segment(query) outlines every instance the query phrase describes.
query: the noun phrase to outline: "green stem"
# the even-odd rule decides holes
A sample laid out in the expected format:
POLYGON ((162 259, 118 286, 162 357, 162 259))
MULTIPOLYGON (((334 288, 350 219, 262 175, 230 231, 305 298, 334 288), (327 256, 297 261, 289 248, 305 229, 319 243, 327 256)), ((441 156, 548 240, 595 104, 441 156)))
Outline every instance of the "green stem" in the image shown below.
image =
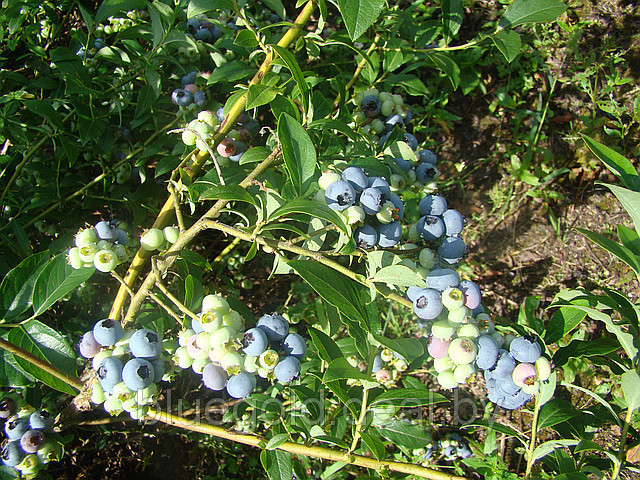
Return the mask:
MULTIPOLYGON (((318 458, 336 462, 341 462, 379 471, 392 471, 434 480, 465 480, 464 478, 412 464, 389 461, 381 461, 358 455, 353 455, 346 451, 338 451, 323 447, 302 445, 292 442, 285 442, 276 448, 280 450, 294 454, 318 458)), ((240 433, 222 427, 210 425, 199 421, 191 420, 165 412, 150 409, 148 414, 151 418, 171 426, 205 434, 247 445, 263 449, 268 440, 257 435, 240 433)))
POLYGON ((535 398, 534 413, 532 421, 532 426, 529 446, 527 450, 527 465, 526 470, 525 479, 529 479, 531 476, 533 466, 535 462, 533 455, 535 449, 537 437, 538 425, 539 414, 541 405, 539 403, 539 394, 535 398))
POLYGON ((618 479, 623 466, 625 462, 625 450, 626 440, 630 426, 634 409, 628 408, 627 411, 623 427, 621 434, 619 445, 618 462, 616 466, 612 475, 612 480, 616 480, 618 479))

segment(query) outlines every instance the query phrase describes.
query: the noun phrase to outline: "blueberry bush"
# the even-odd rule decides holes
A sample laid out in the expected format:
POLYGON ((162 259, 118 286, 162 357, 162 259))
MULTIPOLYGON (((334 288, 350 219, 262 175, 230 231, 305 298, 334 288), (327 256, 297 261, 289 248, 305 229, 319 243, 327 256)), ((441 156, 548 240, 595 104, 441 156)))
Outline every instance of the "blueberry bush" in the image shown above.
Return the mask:
MULTIPOLYGON (((557 82, 542 59, 559 27, 573 35, 573 7, 558 0, 515 0, 489 9, 483 2, 412 2, 354 1, 114 0, 52 3, 21 0, 0 7, 1 171, 0 411, 4 432, 0 478, 51 478, 78 463, 79 445, 100 431, 110 448, 140 434, 170 441, 197 440, 237 470, 206 472, 193 468, 191 478, 472 478, 635 478, 638 442, 640 308, 630 293, 603 285, 561 289, 543 310, 539 296, 527 296, 514 319, 493 313, 473 263, 467 233, 473 222, 449 187, 464 180, 465 163, 451 164, 434 128, 450 131, 458 118, 446 108, 450 99, 468 103, 492 86, 483 73, 520 72, 546 66, 553 90, 557 82), (585 387, 576 371, 587 364, 609 379, 604 388, 585 387), (596 338, 584 336, 589 321, 603 326, 596 338), (499 444, 510 440, 517 462, 508 459, 499 444), (463 27, 470 16, 476 24, 470 35, 463 27), (587 401, 570 402, 573 391, 587 401), (474 412, 459 420, 464 406, 474 412)), ((596 94, 596 81, 576 84, 612 117, 610 126, 588 121, 575 137, 610 171, 608 188, 636 226, 618 225, 615 236, 578 228, 590 242, 619 259, 640 280, 640 178, 633 163, 622 154, 638 117, 629 120, 613 92, 629 83, 618 75, 596 94), (605 146, 600 130, 623 145, 605 146)), ((509 158, 510 176, 532 187, 524 197, 552 202, 562 196, 550 185, 568 172, 543 154, 550 104, 539 102, 527 140, 514 145, 509 158)), ((498 86, 492 109, 512 112, 507 128, 521 129, 527 99, 498 86)))

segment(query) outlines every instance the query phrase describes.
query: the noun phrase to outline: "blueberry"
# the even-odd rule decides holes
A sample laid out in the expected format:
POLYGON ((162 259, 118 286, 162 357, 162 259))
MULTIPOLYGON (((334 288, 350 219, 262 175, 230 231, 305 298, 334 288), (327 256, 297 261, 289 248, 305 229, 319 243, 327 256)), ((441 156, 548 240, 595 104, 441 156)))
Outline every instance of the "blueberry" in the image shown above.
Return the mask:
POLYGON ((534 337, 526 335, 528 336, 517 337, 510 343, 510 353, 518 362, 531 363, 535 363, 540 358, 542 351, 540 346, 534 337))
POLYGON ((406 295, 409 300, 413 302, 422 291, 424 288, 416 286, 409 286, 407 290, 406 295))
POLYGON ((506 374, 500 374, 495 376, 496 384, 496 389, 501 391, 507 396, 516 394, 520 388, 513 380, 512 374, 504 373, 506 374))
POLYGON ((104 391, 112 395, 114 386, 122 381, 122 373, 124 365, 117 357, 107 357, 100 362, 97 371, 97 377, 104 391))
POLYGON ((8 398, 3 398, 0 402, 0 419, 6 419, 10 417, 15 410, 16 405, 14 399, 8 398))
POLYGON ((187 90, 181 89, 175 89, 172 94, 172 102, 176 105, 183 107, 187 107, 189 105, 193 102, 193 94, 187 90))
POLYGON ((269 340, 265 331, 259 328, 251 328, 244 333, 242 340, 243 352, 247 355, 256 357, 263 353, 269 347, 269 340))
POLYGON ((14 467, 22 462, 25 455, 24 451, 20 448, 20 444, 17 442, 6 442, 2 449, 2 460, 4 464, 10 467, 14 467))
POLYGON ((187 24, 187 28, 188 32, 194 35, 200 27, 201 22, 196 18, 191 17, 193 18, 188 19, 187 24))
POLYGON ((367 117, 374 117, 379 115, 382 103, 378 97, 373 95, 366 95, 363 99, 360 106, 361 109, 367 117))
POLYGON ((354 234, 354 239, 356 244, 359 248, 368 249, 373 248, 378 242, 378 232, 373 226, 365 224, 357 228, 354 234))
POLYGON ((104 221, 99 221, 94 227, 98 239, 107 241, 112 242, 116 240, 117 236, 117 229, 113 229, 108 222, 104 221))
POLYGON ((511 375, 516 365, 516 361, 507 350, 499 350, 498 358, 496 363, 494 367, 486 372, 485 373, 485 377, 496 377, 500 375, 511 375))
POLYGON ((153 367, 154 374, 153 383, 161 382, 165 372, 165 366, 164 361, 160 358, 156 358, 154 359, 149 359, 149 361, 153 367))
POLYGON ((464 295, 464 305, 468 308, 474 310, 480 306, 481 302, 481 292, 479 286, 473 282, 468 280, 464 280, 460 282, 460 288, 464 295))
POLYGON ((418 142, 415 136, 409 133, 405 133, 404 136, 404 140, 409 146, 413 151, 417 150, 418 146, 418 142))
POLYGON ((293 356, 286 356, 280 360, 274 369, 274 374, 277 379, 282 383, 289 383, 299 375, 301 366, 299 361, 297 357, 293 356))
POLYGON ((219 107, 216 111, 216 116, 219 122, 222 123, 225 117, 224 108, 225 107, 219 107))
POLYGON ((364 210, 366 214, 372 215, 376 215, 382 208, 384 201, 384 197, 381 191, 374 187, 370 187, 363 190, 360 197, 360 204, 364 210))
POLYGON ((443 196, 437 195, 432 194, 424 196, 419 203, 419 210, 421 215, 425 215, 438 216, 442 215, 447 209, 447 203, 443 196))
POLYGON ((379 177, 369 177, 368 180, 367 187, 374 187, 381 191, 387 199, 391 192, 389 184, 383 177, 379 177))
POLYGON ((340 211, 352 206, 356 199, 356 193, 354 187, 348 182, 342 180, 332 183, 325 192, 325 201, 330 208, 340 211))
POLYGON ((132 355, 139 358, 145 358, 149 359, 158 357, 162 350, 162 344, 158 334, 149 329, 142 329, 135 332, 130 338, 129 345, 132 355))
POLYGON ((418 152, 420 159, 422 163, 428 163, 434 166, 437 162, 437 157, 433 151, 427 149, 423 149, 418 152))
POLYGON ((117 235, 116 242, 118 245, 127 246, 129 242, 129 238, 127 232, 121 229, 117 229, 117 235))
POLYGON ((32 429, 40 430, 45 431, 49 430, 54 424, 54 419, 52 415, 46 410, 40 410, 42 411, 37 411, 31 414, 29 418, 29 422, 32 429))
POLYGON ((195 319, 192 319, 191 322, 191 329, 197 334, 203 332, 204 330, 202 326, 201 322, 195 319))
POLYGON ((303 337, 296 333, 289 333, 284 339, 282 343, 282 348, 286 355, 293 356, 301 358, 306 354, 307 348, 306 342, 303 337))
POLYGON ((84 334, 79 343, 79 351, 82 356, 87 359, 92 358, 101 350, 101 345, 95 340, 92 330, 84 334))
POLYGON ((383 368, 383 363, 380 352, 379 354, 378 352, 374 358, 374 359, 372 367, 372 373, 375 373, 379 371, 383 368))
POLYGON ((124 365, 122 373, 122 380, 128 388, 135 391, 144 389, 153 382, 155 375, 152 364, 148 360, 141 358, 133 358, 124 365))
POLYGON ((104 319, 97 322, 94 326, 93 331, 93 335, 96 342, 103 346, 114 346, 122 337, 124 332, 120 323, 112 319, 104 319))
POLYGON ((387 196, 388 200, 392 202, 397 210, 397 219, 401 221, 404 216, 404 203, 400 197, 396 194, 392 192, 390 192, 387 196))
POLYGON ((5 434, 9 441, 16 441, 20 439, 24 433, 30 429, 28 418, 20 417, 15 415, 8 419, 5 424, 4 427, 5 434))
POLYGON ((197 90, 193 95, 193 100, 196 105, 200 107, 204 107, 205 106, 207 101, 205 92, 201 90, 197 90))
POLYGON ((393 162, 404 172, 408 172, 411 168, 412 166, 411 162, 402 158, 392 158, 393 162))
POLYGON ((498 345, 492 337, 488 335, 483 335, 477 338, 478 353, 476 359, 476 365, 481 369, 485 370, 493 368, 496 364, 499 352, 498 345))
POLYGON ((258 321, 256 325, 259 328, 265 333, 270 341, 279 341, 285 338, 289 330, 289 325, 286 319, 280 315, 274 313, 263 315, 258 321))
POLYGON ((229 156, 228 158, 232 161, 237 162, 239 162, 242 156, 246 151, 247 147, 245 143, 238 140, 238 141, 235 142, 235 152, 234 154, 229 156))
MULTIPOLYGON (((256 379, 253 374, 246 372, 241 372, 236 375, 230 377, 226 385, 226 389, 229 395, 234 398, 244 398, 250 395, 253 391, 256 385, 256 379)), ((289 358, 295 358, 294 356, 289 358)))
POLYGON ((416 226, 417 232, 425 242, 429 242, 436 241, 443 237, 445 230, 444 223, 439 216, 426 215, 421 217, 416 226))
POLYGON ((342 180, 350 183, 356 192, 361 192, 367 187, 368 183, 368 179, 366 175, 361 168, 353 167, 348 167, 342 172, 341 176, 342 180))
POLYGON ((45 441, 45 437, 43 433, 39 430, 28 430, 21 436, 20 441, 20 445, 26 453, 35 453, 43 446, 45 441))
POLYGON ((501 402, 497 403, 500 407, 510 410, 514 410, 519 408, 523 406, 532 399, 532 396, 520 389, 515 393, 504 397, 501 402))
POLYGON ((459 237, 446 237, 437 250, 438 255, 441 263, 446 266, 456 266, 462 259, 466 252, 466 246, 463 240, 459 237))
POLYGON ((457 211, 453 209, 448 209, 442 214, 442 218, 445 225, 446 235, 449 236, 455 236, 460 235, 463 229, 465 224, 465 220, 463 216, 457 211))
POLYGON ((430 272, 425 281, 428 288, 431 288, 441 292, 450 287, 457 287, 460 283, 459 274, 454 270, 446 268, 444 269, 437 269, 430 272))
POLYGON ((404 127, 404 122, 403 118, 399 115, 398 114, 394 114, 387 117, 384 123, 385 129, 388 132, 392 131, 395 126, 395 125, 399 125, 400 127, 404 127))
POLYGON ((378 235, 378 245, 384 248, 393 247, 398 244, 402 236, 402 228, 400 222, 396 221, 391 223, 378 225, 377 229, 378 235))
POLYGON ((182 77, 181 82, 183 86, 194 84, 197 77, 198 73, 197 71, 191 71, 186 75, 182 77))
POLYGON ((227 373, 225 369, 215 364, 209 363, 204 368, 202 372, 202 376, 204 385, 208 388, 217 391, 222 390, 226 387, 229 378, 227 373))
POLYGON ((436 179, 439 175, 439 171, 433 164, 429 163, 421 163, 416 167, 415 171, 417 180, 425 184, 429 183, 436 179))
POLYGON ((213 40, 213 36, 211 31, 207 28, 201 26, 196 32, 194 36, 196 40, 202 40, 200 41, 210 42, 213 40))
POLYGON ((211 28, 211 30, 212 38, 211 43, 215 43, 222 35, 223 34, 222 29, 215 25, 211 28))
POLYGON ((414 311, 419 318, 423 320, 433 320, 442 312, 443 307, 440 293, 434 289, 426 288, 417 294, 413 302, 414 311))

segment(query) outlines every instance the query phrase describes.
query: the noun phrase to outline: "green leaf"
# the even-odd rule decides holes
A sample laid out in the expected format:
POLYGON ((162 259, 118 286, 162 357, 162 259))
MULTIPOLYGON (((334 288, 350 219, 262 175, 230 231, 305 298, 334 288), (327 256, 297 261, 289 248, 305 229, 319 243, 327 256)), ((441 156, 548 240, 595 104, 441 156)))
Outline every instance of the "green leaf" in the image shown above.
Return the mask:
POLYGON ((409 363, 421 356, 424 352, 423 344, 417 338, 401 338, 391 339, 383 336, 376 333, 372 333, 373 337, 380 343, 395 352, 399 354, 409 363))
POLYGON ((309 111, 310 96, 309 87, 303 73, 294 56, 286 49, 277 45, 272 46, 291 73, 300 91, 303 109, 305 113, 309 111))
POLYGON ((476 427, 480 427, 480 428, 493 431, 507 435, 508 437, 512 437, 517 439, 521 442, 523 446, 528 446, 528 440, 525 435, 511 427, 498 423, 494 420, 476 420, 469 423, 465 424, 465 428, 476 427))
POLYGON ((617 152, 587 136, 581 134, 583 139, 593 154, 604 163, 607 168, 618 177, 625 187, 640 193, 640 179, 637 171, 633 164, 626 158, 617 152))
POLYGON ((61 130, 62 126, 62 118, 54 108, 47 102, 42 100, 33 99, 29 99, 23 101, 27 109, 32 112, 42 117, 55 127, 61 130))
POLYGON ((376 20, 380 14, 384 5, 384 0, 338 0, 338 7, 349 35, 352 41, 357 40, 376 20))
POLYGON ((286 13, 285 8, 281 0, 262 0, 262 4, 263 3, 271 10, 280 16, 280 18, 284 20, 286 17, 286 13))
POLYGON ((640 376, 636 370, 632 370, 623 374, 621 378, 621 384, 625 400, 627 403, 627 408, 633 411, 640 406, 640 376))
POLYGON ((544 331, 544 326, 542 322, 535 314, 536 311, 540 304, 540 299, 539 295, 534 297, 526 297, 523 303, 519 310, 517 323, 523 325, 527 325, 534 329, 539 335, 544 331))
POLYGON ((576 409, 571 402, 557 398, 554 398, 541 407, 539 414, 539 421, 538 428, 540 429, 553 426, 578 416, 582 413, 576 409))
POLYGON ((564 365, 570 358, 588 357, 596 355, 604 355, 613 352, 619 348, 620 344, 616 339, 607 337, 603 337, 588 341, 573 340, 566 346, 560 348, 554 353, 553 362, 557 367, 564 365))
POLYGON ((292 460, 292 454, 281 450, 263 450, 260 455, 261 462, 268 476, 269 480, 291 480, 293 475, 292 460))
POLYGON ((264 161, 271 153, 271 149, 264 147, 254 147, 249 149, 241 156, 239 164, 241 165, 251 163, 255 163, 264 161))
POLYGON ((586 315, 586 313, 570 306, 562 306, 554 313, 546 327, 544 339, 546 344, 552 344, 557 342, 579 325, 586 315))
POLYGON ((385 267, 377 271, 375 275, 371 280, 375 282, 382 282, 392 284, 398 286, 415 286, 424 285, 424 280, 419 277, 412 269, 404 265, 394 265, 385 267))
POLYGON ((32 297, 35 284, 37 278, 49 259, 49 251, 45 251, 29 256, 5 276, 0 285, 0 308, 2 308, 0 316, 6 320, 14 318, 28 310, 32 303, 32 297))
POLYGON ((623 225, 618 224, 617 227, 617 234, 621 244, 622 244, 627 248, 632 251, 635 256, 640 257, 640 238, 637 232, 623 225))
POLYGON ((339 120, 332 119, 326 118, 315 120, 308 124, 308 128, 314 130, 326 131, 327 130, 335 130, 342 133, 348 137, 352 140, 356 140, 358 136, 351 127, 347 124, 339 120))
POLYGON ((341 216, 335 211, 326 205, 314 200, 306 199, 298 199, 288 202, 277 209, 270 215, 269 220, 274 221, 293 214, 302 214, 307 215, 313 218, 318 218, 324 220, 333 224, 346 233, 348 231, 341 216))
POLYGON ((606 408, 609 412, 613 420, 617 422, 618 426, 622 426, 622 421, 619 416, 608 402, 603 399, 602 397, 586 388, 580 387, 567 382, 563 381, 559 383, 564 387, 575 389, 591 397, 606 408))
POLYGON ((212 11, 227 10, 233 11, 233 0, 190 0, 187 10, 187 18, 191 18, 197 15, 205 13, 212 11))
POLYGON ((259 45, 258 39, 253 31, 249 29, 243 29, 238 32, 234 41, 234 44, 245 48, 253 48, 259 45))
POLYGON ((504 56, 508 63, 511 63, 517 56, 520 52, 522 43, 520 35, 514 31, 508 30, 502 30, 490 37, 498 49, 504 56))
POLYGON ((513 28, 519 25, 530 23, 536 23, 549 22, 554 20, 567 9, 566 5, 558 0, 515 0, 507 9, 499 21, 500 28, 513 28))
POLYGON ((632 268, 636 275, 640 275, 640 259, 630 250, 626 247, 614 241, 609 239, 598 233, 579 228, 575 228, 590 240, 600 246, 626 264, 632 268))
POLYGON ((56 302, 90 278, 95 270, 94 268, 84 268, 77 270, 74 269, 68 264, 65 251, 52 259, 49 264, 45 266, 35 282, 32 300, 35 318, 41 314, 56 302))
POLYGON ((36 380, 32 377, 27 379, 27 374, 20 367, 17 363, 13 354, 0 348, 0 386, 11 387, 26 386, 36 380))
POLYGON ((138 101, 136 107, 134 118, 138 119, 144 115, 150 110, 153 104, 157 99, 158 95, 153 87, 149 85, 142 86, 138 95, 138 101))
POLYGON ((233 201, 239 201, 252 204, 252 205, 257 206, 255 199, 243 188, 238 185, 226 185, 222 186, 214 186, 209 188, 201 193, 199 199, 202 200, 210 200, 219 199, 233 201))
POLYGON ((551 440, 543 443, 535 448, 532 455, 534 462, 542 458, 558 449, 565 447, 574 446, 581 442, 580 440, 574 439, 570 439, 566 440, 551 440))
POLYGON ((443 28, 444 32, 445 43, 449 43, 451 39, 456 36, 461 27, 463 19, 463 8, 461 0, 442 0, 441 3, 443 28))
POLYGON ((369 293, 367 288, 359 284, 342 274, 329 267, 313 261, 303 260, 292 260, 287 263, 326 301, 337 308, 344 316, 361 324, 369 332, 371 328, 371 322, 379 319, 369 319, 369 312, 365 300, 369 298, 369 293))
POLYGON ((399 420, 393 420, 385 424, 376 427, 380 434, 395 444, 410 450, 423 448, 432 441, 431 437, 427 432, 425 427, 411 424, 407 422, 399 420))
POLYGON ((302 197, 308 192, 315 172, 317 160, 315 148, 305 129, 293 118, 284 112, 279 119, 277 130, 278 139, 282 147, 282 152, 287 170, 298 195, 302 197))
POLYGON ((340 357, 330 362, 324 373, 322 381, 326 384, 327 383, 334 382, 340 380, 345 380, 349 379, 356 380, 371 380, 371 377, 365 373, 361 372, 358 368, 351 366, 346 358, 340 357))
POLYGON ((386 451, 384 443, 376 436, 370 434, 366 432, 361 432, 361 436, 362 440, 366 446, 371 452, 377 460, 383 460, 386 456, 386 451))
POLYGON ((234 61, 228 62, 214 69, 214 70, 208 80, 208 85, 224 82, 232 83, 254 74, 256 70, 255 67, 251 66, 239 61, 235 60, 234 61))
POLYGON ((427 55, 433 62, 436 67, 445 73, 451 82, 452 88, 455 90, 458 86, 460 82, 460 68, 452 58, 445 53, 426 51, 427 55))
POLYGON ((632 219, 633 220, 636 232, 640 235, 640 192, 630 190, 614 185, 603 183, 600 184, 607 186, 614 194, 623 206, 632 219))
MULTIPOLYGON (((23 325, 11 329, 7 337, 8 341, 51 364, 60 370, 75 377, 75 356, 73 350, 59 333, 47 326, 36 320, 31 320, 23 325)), ((51 387, 62 392, 74 395, 77 391, 69 385, 26 360, 14 355, 15 360, 24 371, 51 387)))
POLYGON ((430 390, 422 390, 410 388, 401 388, 387 391, 379 395, 371 402, 371 406, 380 405, 389 405, 399 407, 408 407, 425 406, 449 401, 446 397, 430 390))
POLYGON ((284 443, 288 441, 289 441, 290 437, 288 433, 283 433, 275 435, 271 438, 270 438, 267 444, 264 448, 267 450, 273 450, 275 449, 284 443))
POLYGON ((247 94, 247 102, 246 109, 249 110, 269 103, 274 100, 274 99, 279 92, 279 90, 273 87, 265 85, 250 85, 247 94))
POLYGON ((343 355, 340 349, 333 339, 332 339, 322 331, 312 327, 308 327, 307 332, 309 335, 321 358, 327 362, 330 362, 338 358, 343 357, 343 355))

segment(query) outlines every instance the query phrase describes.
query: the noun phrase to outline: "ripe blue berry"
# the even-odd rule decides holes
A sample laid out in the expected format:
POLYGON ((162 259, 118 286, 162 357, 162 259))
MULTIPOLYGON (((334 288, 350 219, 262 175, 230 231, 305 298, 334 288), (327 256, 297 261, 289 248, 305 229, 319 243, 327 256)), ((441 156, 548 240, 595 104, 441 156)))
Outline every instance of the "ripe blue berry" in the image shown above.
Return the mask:
POLYGON ((409 133, 405 133, 404 136, 404 140, 409 146, 413 151, 417 150, 418 146, 418 142, 415 136, 409 133))
POLYGON ((444 269, 437 269, 430 272, 425 280, 427 287, 442 292, 450 287, 457 287, 460 283, 459 274, 454 270, 446 268, 444 269))
POLYGON ((227 385, 229 378, 227 373, 225 369, 220 366, 210 363, 204 367, 202 374, 203 382, 206 387, 210 389, 218 391, 224 389, 227 385))
POLYGON ((262 354, 269 346, 269 340, 265 332, 259 328, 251 328, 244 333, 242 340, 243 351, 247 355, 256 357, 262 354))
POLYGON ((354 187, 348 182, 343 180, 332 183, 325 192, 325 200, 328 206, 333 209, 339 211, 346 209, 354 203, 356 199, 356 193, 354 187))
POLYGON ((267 336, 270 341, 279 341, 285 338, 289 330, 289 325, 286 319, 280 315, 274 313, 270 314, 266 314, 261 317, 256 324, 257 328, 261 329, 267 336))
POLYGON ((189 105, 193 102, 193 94, 187 90, 181 89, 177 89, 172 92, 172 102, 176 105, 183 107, 187 107, 189 105))
POLYGON ((437 250, 438 255, 441 263, 446 266, 456 266, 462 259, 466 252, 466 246, 463 240, 459 237, 447 237, 440 245, 437 250))
POLYGON ((284 339, 282 343, 282 348, 286 355, 293 356, 300 358, 304 357, 306 353, 307 349, 306 341, 303 337, 296 333, 289 333, 284 339))
POLYGON ((194 84, 197 77, 198 73, 197 71, 192 71, 182 77, 181 82, 183 86, 183 87, 187 85, 194 84))
POLYGON ((13 442, 8 442, 3 446, 1 456, 2 454, 2 460, 5 465, 10 467, 14 467, 22 462, 25 455, 24 451, 20 447, 19 442, 11 441, 13 442))
POLYGON ((379 352, 374 358, 373 364, 372 367, 372 373, 376 373, 382 369, 383 367, 383 361, 379 352))
POLYGON ((439 172, 437 168, 433 164, 429 163, 422 163, 416 167, 415 171, 416 175, 416 179, 424 184, 430 183, 439 176, 439 172))
POLYGON ((211 31, 210 30, 206 28, 201 26, 196 32, 194 36, 196 40, 200 40, 205 42, 209 42, 213 40, 213 36, 211 31))
POLYGON ((367 187, 375 187, 380 191, 387 199, 391 192, 389 184, 383 177, 379 177, 369 177, 368 180, 367 187))
POLYGON ((241 372, 236 375, 230 377, 226 385, 226 389, 229 395, 234 398, 244 398, 250 395, 253 391, 256 385, 256 379, 253 374, 246 372, 241 372))
POLYGON ((417 222, 416 227, 418 233, 425 242, 429 242, 438 241, 444 235, 445 231, 444 223, 441 218, 437 216, 425 215, 417 222))
MULTIPOLYGON (((193 17, 187 20, 187 28, 188 32, 192 34, 192 35, 196 33, 196 32, 200 27, 200 23, 202 22, 196 18, 193 17)), ((191 83, 193 82, 188 82, 191 83)))
POLYGON ((30 429, 28 418, 20 417, 14 415, 13 417, 9 418, 6 422, 4 426, 5 436, 11 441, 16 441, 20 439, 24 433, 30 429))
POLYGON ((360 197, 360 203, 366 214, 372 215, 376 215, 382 208, 384 201, 384 197, 381 191, 374 187, 370 187, 363 190, 360 197))
POLYGON ((124 366, 121 360, 116 357, 107 357, 100 362, 97 371, 97 377, 104 391, 112 395, 114 386, 122 381, 122 371, 124 366))
POLYGON ((394 206, 397 210, 396 214, 397 218, 397 220, 401 220, 404 216, 404 203, 400 197, 396 194, 392 192, 391 192, 387 195, 387 199, 392 202, 394 206))
POLYGON ((529 363, 535 363, 540 358, 542 351, 540 346, 534 337, 526 335, 528 336, 517 337, 510 343, 510 353, 518 362, 529 363))
POLYGON ((145 358, 149 359, 158 357, 162 350, 162 344, 160 338, 154 331, 147 329, 142 329, 135 332, 131 337, 129 344, 132 355, 139 358, 145 358))
POLYGON ((433 151, 427 149, 423 149, 418 152, 420 159, 423 163, 428 163, 434 165, 437 163, 437 157, 433 151))
POLYGON ((404 172, 406 173, 410 170, 412 166, 411 162, 402 158, 392 158, 393 162, 404 172))
POLYGON ((101 350, 101 345, 95 340, 92 330, 84 334, 79 343, 79 351, 82 356, 87 359, 92 358, 101 350))
POLYGON ((421 290, 421 292, 416 295, 413 304, 414 311, 419 318, 423 320, 433 320, 442 312, 443 307, 440 293, 434 289, 426 288, 421 290))
POLYGON ((149 359, 149 362, 152 364, 154 373, 153 383, 161 382, 165 372, 165 366, 164 361, 160 358, 156 358, 154 359, 149 359))
POLYGON ((133 358, 124 365, 122 373, 122 380, 128 388, 135 391, 144 389, 153 382, 155 375, 152 364, 148 360, 141 358, 133 358))
POLYGON ((378 97, 373 95, 366 95, 363 99, 361 103, 360 107, 364 114, 368 117, 374 117, 379 115, 382 103, 378 97))
POLYGON ((101 221, 96 224, 94 228, 98 239, 103 240, 110 242, 114 242, 117 237, 117 229, 113 229, 107 221, 101 221))
POLYGON ((94 325, 93 332, 93 336, 96 342, 103 346, 113 346, 123 337, 123 329, 119 322, 112 319, 104 319, 99 321, 94 325))
POLYGON ((44 444, 45 440, 45 436, 41 431, 37 430, 28 430, 21 436, 20 441, 20 445, 26 453, 36 453, 44 444))
POLYGON ((301 366, 299 361, 297 357, 291 356, 286 356, 280 360, 274 369, 274 374, 278 380, 282 383, 289 383, 299 375, 301 366))
POLYGON ((481 292, 479 286, 473 282, 468 280, 464 280, 460 282, 460 288, 464 295, 465 300, 464 305, 468 308, 474 310, 480 307, 481 301, 481 292))
POLYGON ((498 345, 492 337, 488 335, 483 335, 477 338, 478 353, 476 359, 476 365, 481 369, 485 370, 493 368, 496 364, 499 352, 498 345))
POLYGON ((37 411, 31 414, 29 418, 29 422, 32 429, 47 431, 53 426, 54 420, 53 416, 46 410, 40 410, 42 411, 37 411))
POLYGON ((354 234, 354 239, 356 244, 359 248, 368 249, 373 248, 378 242, 378 232, 373 226, 365 224, 357 228, 354 234))
POLYGON ((378 245, 381 247, 386 248, 395 246, 400 240, 402 236, 402 228, 400 222, 396 221, 391 223, 378 225, 377 229, 378 235, 378 245))
POLYGON ((438 216, 442 215, 447 209, 447 203, 443 196, 431 194, 426 196, 422 198, 419 204, 419 210, 421 215, 425 215, 438 216))
POLYGON ((442 214, 442 218, 444 222, 447 236, 459 236, 463 229, 465 224, 465 220, 463 216, 456 210, 452 209, 448 209, 442 214))
POLYGON ((361 192, 367 187, 368 183, 368 179, 366 175, 362 169, 355 167, 348 167, 342 172, 341 176, 342 180, 350 183, 356 192, 361 192))
POLYGON ((201 90, 197 90, 193 95, 193 100, 196 105, 200 107, 204 107, 206 105, 207 101, 205 92, 201 90))

